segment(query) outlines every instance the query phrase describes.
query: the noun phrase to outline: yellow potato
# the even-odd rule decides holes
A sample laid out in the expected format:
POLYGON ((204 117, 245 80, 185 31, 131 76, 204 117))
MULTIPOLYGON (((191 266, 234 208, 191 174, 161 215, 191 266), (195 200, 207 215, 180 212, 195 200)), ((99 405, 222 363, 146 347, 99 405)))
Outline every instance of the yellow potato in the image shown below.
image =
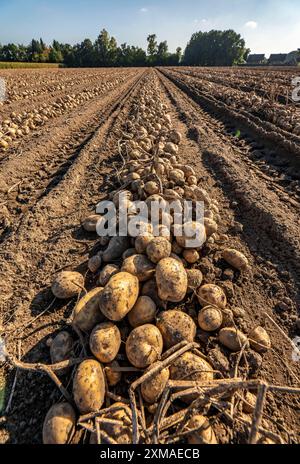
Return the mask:
POLYGON ((269 336, 265 329, 261 327, 258 327, 251 331, 249 335, 250 344, 252 348, 256 351, 260 353, 263 353, 271 349, 271 341, 269 336))
POLYGON ((109 281, 112 276, 116 274, 120 271, 118 266, 111 264, 109 264, 105 266, 100 273, 99 278, 99 283, 101 287, 105 287, 106 285, 109 281))
POLYGON ((206 232, 207 238, 211 237, 214 234, 218 231, 218 226, 216 222, 213 219, 209 218, 204 218, 204 224, 206 232))
POLYGON ((126 342, 126 352, 129 362, 135 367, 143 369, 154 363, 160 358, 163 348, 163 341, 161 333, 155 325, 147 324, 136 328, 131 332, 126 342))
POLYGON ((103 321, 104 318, 102 313, 100 312, 99 307, 100 296, 103 290, 100 286, 92 290, 85 295, 77 304, 74 310, 73 315, 73 323, 80 329, 85 332, 88 332, 92 330, 96 324, 103 321))
POLYGON ((155 267, 151 261, 147 257, 143 255, 134 255, 124 260, 121 270, 122 272, 126 272, 133 275, 137 277, 140 282, 144 282, 148 280, 153 276, 155 271, 155 267))
POLYGON ((161 300, 166 301, 175 302, 173 303, 181 302, 184 298, 186 294, 187 290, 187 276, 186 272, 182 263, 178 261, 173 258, 166 258, 161 260, 158 264, 156 268, 156 280, 158 291, 158 295, 161 300))
POLYGON ((154 238, 152 234, 148 233, 147 234, 141 235, 138 236, 135 241, 135 247, 137 254, 142 254, 146 252, 146 249, 148 245, 153 239, 154 238))
POLYGON ((198 322, 201 329, 208 332, 212 332, 217 330, 222 326, 223 318, 222 311, 218 308, 214 306, 205 306, 199 313, 198 318, 198 322))
POLYGON ((226 249, 222 251, 222 256, 225 261, 233 267, 241 272, 247 271, 249 267, 249 262, 245 255, 238 251, 233 249, 226 249))
POLYGON ((51 344, 50 349, 50 355, 52 364, 56 364, 69 359, 73 348, 74 341, 72 337, 68 332, 62 331, 55 337, 51 344))
POLYGON ((193 445, 199 445, 206 444, 211 445, 218 444, 215 434, 206 417, 197 414, 191 418, 185 428, 191 430, 200 428, 201 429, 193 433, 188 436, 188 444, 193 445))
POLYGON ((203 280, 203 276, 201 271, 197 269, 186 269, 187 276, 188 280, 188 291, 191 292, 196 291, 201 285, 203 280))
POLYGON ((101 293, 99 303, 99 307, 102 313, 111 321, 120 321, 127 315, 136 303, 139 293, 139 283, 138 278, 127 272, 120 272, 112 277, 101 293))
POLYGON ((160 398, 166 387, 169 377, 170 373, 168 367, 158 372, 155 376, 148 380, 142 383, 141 388, 141 393, 144 399, 147 403, 152 404, 156 403, 160 398))
POLYGON ((174 231, 176 240, 180 247, 185 248, 194 248, 198 249, 202 247, 206 241, 206 231, 204 225, 198 222, 192 221, 186 223, 182 226, 176 227, 174 231))
POLYGON ((244 334, 240 331, 234 328, 228 327, 224 327, 226 328, 221 329, 219 333, 219 339, 220 343, 230 350, 234 352, 240 351, 241 349, 247 342, 248 341, 246 335, 244 334))
POLYGON ((225 294, 223 290, 219 287, 215 285, 211 284, 206 284, 199 288, 197 295, 200 304, 204 307, 209 305, 216 306, 222 309, 225 309, 227 304, 227 299, 225 294))
POLYGON ((46 416, 43 426, 43 444, 52 445, 62 445, 70 443, 70 441, 75 431, 76 417, 75 412, 72 406, 68 403, 64 402, 64 403, 57 404, 51 407, 46 416))
POLYGON ((146 249, 146 252, 148 257, 152 262, 156 264, 163 259, 169 257, 171 253, 171 244, 167 238, 163 237, 156 237, 149 243, 146 249))
POLYGON ((95 214, 93 215, 91 215, 84 219, 82 223, 82 226, 86 231, 91 232, 96 232, 96 229, 98 221, 100 220, 102 216, 95 214))
POLYGON ((104 368, 104 370, 108 385, 111 386, 116 386, 120 381, 122 377, 122 373, 115 370, 113 369, 118 368, 120 367, 118 362, 114 360, 112 363, 107 364, 104 368))
POLYGON ((53 283, 51 288, 52 292, 56 298, 61 299, 68 299, 78 295, 82 290, 84 286, 84 278, 81 274, 77 272, 63 271, 57 275, 53 283))
MULTIPOLYGON (((111 407, 117 408, 105 414, 105 418, 112 421, 112 423, 106 422, 101 423, 100 432, 103 431, 106 435, 101 435, 101 444, 110 445, 110 444, 106 437, 107 436, 111 438, 116 441, 120 445, 127 445, 132 444, 132 415, 130 407, 122 403, 114 403, 111 407), (119 422, 122 424, 113 423, 113 421, 119 422)), ((97 439, 96 434, 91 434, 90 444, 97 444, 97 439)))
POLYGON ((138 298, 136 303, 132 309, 128 314, 128 319, 131 326, 135 328, 139 326, 144 325, 150 323, 155 319, 156 313, 156 305, 154 301, 150 297, 146 296, 142 296, 138 298))
POLYGON ((187 314, 181 311, 177 310, 171 310, 160 313, 157 319, 157 326, 161 333, 163 338, 165 348, 168 349, 174 346, 183 341, 193 342, 195 338, 196 334, 196 325, 191 317, 187 314))
POLYGON ((193 249, 187 249, 183 251, 183 257, 187 262, 189 264, 195 264, 198 260, 199 262, 200 256, 197 250, 193 249))
POLYGON ((101 365, 98 361, 92 360, 85 360, 78 366, 73 383, 73 396, 77 407, 81 414, 87 414, 93 412, 99 411, 104 401, 105 393, 105 380, 101 365))
POLYGON ((116 357, 119 351, 121 344, 121 335, 118 327, 110 322, 104 322, 104 323, 97 325, 93 330, 90 336, 89 343, 91 351, 98 360, 103 363, 111 363, 116 357))

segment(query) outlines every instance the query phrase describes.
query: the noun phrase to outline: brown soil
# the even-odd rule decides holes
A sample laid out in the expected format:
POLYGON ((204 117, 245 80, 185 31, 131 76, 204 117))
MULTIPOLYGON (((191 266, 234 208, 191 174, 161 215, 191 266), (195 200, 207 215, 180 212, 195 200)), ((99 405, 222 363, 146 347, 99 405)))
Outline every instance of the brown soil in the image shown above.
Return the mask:
MULTIPOLYGON (((48 288, 56 272, 61 269, 79 269, 87 275, 87 286, 94 284, 91 275, 86 272, 86 262, 94 246, 94 237, 83 232, 80 226, 81 219, 91 212, 110 186, 106 179, 121 162, 118 152, 117 142, 133 98, 143 83, 141 77, 145 71, 141 71, 103 98, 96 99, 64 117, 56 119, 38 131, 35 138, 28 141, 21 155, 17 151, 1 162, 0 189, 2 180, 9 187, 19 184, 9 194, 1 193, 2 229, 0 259, 1 314, 3 330, 9 350, 30 362, 49 362, 49 349, 46 342, 53 333, 66 327, 75 301, 57 304, 48 288)), ((173 122, 184 137, 180 150, 181 162, 194 166, 203 186, 219 201, 222 220, 221 232, 228 235, 230 244, 247 255, 251 262, 251 273, 247 276, 224 273, 227 267, 212 244, 204 249, 201 263, 207 282, 216 283, 224 287, 231 307, 242 307, 246 313, 239 321, 239 328, 246 332, 259 325, 265 326, 271 337, 273 349, 264 357, 260 369, 255 365, 258 359, 249 361, 255 376, 277 385, 299 385, 300 365, 292 360, 292 348, 276 327, 266 320, 264 313, 268 313, 292 340, 299 334, 300 277, 299 208, 299 174, 290 162, 291 154, 270 146, 270 141, 260 137, 244 124, 240 139, 234 137, 239 124, 209 107, 194 102, 192 88, 189 92, 181 90, 163 74, 156 71, 161 83, 165 101, 170 107, 173 122)), ((42 422, 48 409, 60 396, 46 376, 18 371, 11 409, 0 421, 0 443, 41 443, 42 422)), ((299 411, 300 401, 295 397, 268 393, 265 420, 271 430, 281 435, 287 443, 299 443, 300 422, 299 411)), ((15 373, 5 365, 0 376, 6 377, 5 405, 9 397, 15 373)), ((219 441, 236 442, 235 433, 229 427, 219 432, 219 441)))

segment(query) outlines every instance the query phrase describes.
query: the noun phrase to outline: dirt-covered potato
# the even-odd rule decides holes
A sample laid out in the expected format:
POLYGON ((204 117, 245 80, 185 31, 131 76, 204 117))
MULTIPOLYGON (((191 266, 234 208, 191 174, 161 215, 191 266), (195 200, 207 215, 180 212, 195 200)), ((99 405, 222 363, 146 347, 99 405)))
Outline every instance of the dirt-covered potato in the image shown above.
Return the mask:
POLYGON ((197 295, 200 304, 204 307, 209 305, 216 306, 222 309, 225 309, 227 304, 227 300, 226 296, 224 292, 221 288, 216 285, 212 284, 206 284, 199 288, 197 295))
POLYGON ((101 287, 105 287, 108 282, 112 276, 116 274, 120 271, 118 266, 110 264, 107 264, 102 270, 99 275, 99 283, 101 287))
POLYGON ((88 268, 91 273, 95 273, 100 269, 102 262, 102 255, 103 254, 99 253, 90 258, 88 262, 88 268))
POLYGON ((160 358, 163 348, 163 341, 162 336, 159 330, 155 325, 147 324, 136 328, 131 332, 126 342, 126 352, 129 362, 135 367, 143 369, 154 363, 160 358))
POLYGON ((73 347, 74 341, 71 335, 67 331, 62 331, 54 338, 52 342, 50 347, 50 351, 51 363, 54 364, 59 363, 66 360, 70 358, 73 347))
POLYGON ((75 431, 76 417, 75 411, 72 406, 68 403, 64 402, 64 403, 57 404, 51 407, 46 416, 44 421, 43 428, 43 444, 52 445, 62 445, 69 444, 75 431))
POLYGON ((128 314, 128 319, 131 326, 135 328, 142 325, 148 324, 154 321, 156 313, 156 305, 154 301, 150 297, 146 296, 140 296, 132 309, 128 314))
POLYGON ((249 268, 249 262, 245 255, 238 251, 234 249, 230 249, 228 248, 222 251, 222 258, 229 264, 233 267, 241 272, 246 272, 249 268))
POLYGON ((134 255, 124 260, 121 270, 122 272, 126 272, 133 275, 137 277, 140 282, 144 282, 150 279, 154 276, 155 268, 154 264, 144 255, 138 254, 139 255, 134 255))
POLYGON ((116 236, 111 238, 108 246, 106 250, 102 253, 102 258, 105 263, 109 263, 116 260, 120 258, 125 251, 130 247, 130 242, 128 237, 127 237, 116 236))
POLYGON ((161 300, 158 295, 158 290, 156 282, 154 279, 150 279, 149 281, 145 282, 142 288, 141 292, 141 296, 147 296, 151 298, 155 303, 158 308, 164 308, 167 304, 161 300))
POLYGON ((78 295, 82 290, 84 286, 84 277, 80 273, 76 272, 67 271, 63 271, 57 275, 53 283, 51 288, 52 292, 56 298, 61 299, 68 299, 78 295))
POLYGON ((179 246, 177 242, 175 241, 173 241, 172 244, 172 253, 176 254, 177 255, 181 254, 183 252, 183 248, 179 246))
POLYGON ((166 386, 169 379, 170 374, 168 368, 162 370, 149 380, 142 383, 141 388, 141 393, 144 399, 147 403, 152 404, 156 403, 160 398, 165 389, 166 386))
POLYGON ((131 274, 126 272, 121 272, 111 277, 111 278, 100 295, 99 304, 100 311, 111 321, 120 321, 126 316, 136 303, 139 293, 139 283, 138 278, 131 274))
POLYGON ((122 256, 122 260, 124 260, 132 256, 137 254, 135 248, 130 248, 128 249, 124 252, 122 256))
POLYGON ((212 332, 217 330, 222 326, 223 318, 222 311, 218 308, 214 306, 207 306, 203 308, 202 309, 198 315, 198 322, 201 329, 208 332, 212 332))
POLYGON ((202 247, 206 240, 206 231, 204 225, 198 222, 192 221, 185 223, 182 227, 180 226, 175 227, 174 231, 176 240, 180 247, 185 248, 194 248, 198 249, 202 247))
MULTIPOLYGON (((114 409, 105 414, 105 418, 112 422, 105 422, 101 423, 100 431, 101 439, 101 444, 110 445, 110 443, 106 437, 109 437, 115 441, 120 445, 128 445, 132 443, 132 415, 130 407, 122 403, 115 403, 111 406, 116 409, 114 409), (101 431, 105 432, 105 435, 101 435, 101 431)), ((98 443, 97 442, 96 434, 91 434, 90 444, 94 445, 98 443)))
POLYGON ((95 325, 103 321, 104 318, 102 313, 100 312, 99 307, 100 296, 103 290, 103 287, 96 287, 85 295, 77 304, 73 312, 73 323, 81 330, 85 332, 89 332, 93 329, 95 325))
POLYGON ((144 188, 145 192, 149 195, 159 194, 160 189, 158 184, 156 182, 152 181, 148 181, 145 185, 144 188))
POLYGON ((192 417, 187 424, 184 430, 191 430, 200 429, 195 432, 189 435, 188 436, 188 444, 193 445, 201 445, 205 444, 210 445, 218 444, 215 434, 206 417, 197 414, 192 417))
POLYGON ((243 411, 248 414, 253 414, 255 407, 257 399, 257 397, 252 393, 247 391, 245 394, 244 399, 245 400, 243 403, 243 411))
POLYGON ((187 249, 183 251, 183 257, 187 262, 189 264, 194 264, 199 261, 200 257, 200 256, 197 250, 193 249, 187 249))
POLYGON ((120 381, 122 377, 122 375, 120 371, 119 373, 116 369, 120 367, 118 362, 114 360, 112 363, 107 364, 104 368, 104 372, 109 386, 116 386, 120 381))
POLYGON ((169 240, 167 238, 163 237, 156 237, 149 243, 146 249, 146 252, 148 257, 152 262, 156 264, 163 259, 169 257, 171 253, 171 244, 169 240))
POLYGON ((207 238, 209 238, 218 231, 218 225, 213 219, 209 218, 205 217, 207 218, 204 218, 204 224, 206 232, 207 238))
POLYGON ((82 221, 82 227, 88 232, 96 232, 96 229, 98 221, 100 220, 102 216, 100 215, 94 214, 89 216, 82 221))
POLYGON ((136 252, 137 254, 141 254, 145 253, 148 245, 153 239, 155 237, 151 234, 147 233, 147 234, 138 236, 135 241, 135 246, 136 252))
MULTIPOLYGON (((213 380, 214 374, 213 369, 209 363, 197 355, 190 352, 186 352, 175 361, 170 367, 170 380, 185 380, 202 381, 204 382, 213 380)), ((187 404, 191 402, 199 396, 196 394, 192 394, 185 397, 184 396, 184 400, 187 404)))
POLYGON ((181 302, 184 298, 186 294, 187 290, 187 275, 184 267, 182 263, 178 261, 173 258, 165 258, 160 261, 157 265, 156 270, 156 280, 158 291, 158 295, 160 299, 164 301, 168 301, 176 303, 181 302))
POLYGON ((98 361, 92 360, 85 360, 77 368, 73 382, 73 396, 77 407, 81 414, 87 414, 93 412, 99 411, 104 401, 105 393, 105 380, 101 365, 98 361))
POLYGON ((117 326, 110 322, 105 322, 100 324, 95 327, 90 335, 89 344, 91 351, 98 360, 103 363, 111 363, 116 357, 119 351, 121 344, 121 335, 119 330, 117 326))
POLYGON ((171 310, 160 313, 157 319, 157 326, 161 333, 163 338, 165 348, 168 349, 174 346, 183 341, 193 342, 195 338, 196 334, 196 325, 191 317, 187 314, 181 311, 177 310, 171 310))
POLYGON ((231 351, 235 352, 240 351, 243 346, 248 342, 247 336, 240 331, 234 328, 230 327, 226 327, 222 329, 221 329, 219 333, 219 342, 231 351))
POLYGON ((252 350, 253 349, 259 353, 263 353, 271 349, 271 341, 269 336, 265 329, 261 327, 256 327, 249 335, 249 339, 252 350))
POLYGON ((186 269, 187 276, 188 280, 188 292, 192 292, 197 290, 201 285, 203 280, 203 275, 201 271, 197 269, 186 269))

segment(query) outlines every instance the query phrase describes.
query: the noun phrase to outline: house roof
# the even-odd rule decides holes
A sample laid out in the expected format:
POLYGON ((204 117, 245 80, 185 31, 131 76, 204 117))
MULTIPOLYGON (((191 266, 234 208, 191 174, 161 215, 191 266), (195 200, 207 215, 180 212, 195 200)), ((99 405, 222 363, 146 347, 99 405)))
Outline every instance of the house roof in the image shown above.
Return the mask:
POLYGON ((281 62, 285 61, 286 57, 287 59, 287 54, 271 54, 269 60, 269 61, 276 62, 281 62))
POLYGON ((252 54, 250 55, 249 56, 247 62, 249 63, 253 62, 252 63, 260 62, 264 60, 265 60, 265 55, 263 54, 252 54))

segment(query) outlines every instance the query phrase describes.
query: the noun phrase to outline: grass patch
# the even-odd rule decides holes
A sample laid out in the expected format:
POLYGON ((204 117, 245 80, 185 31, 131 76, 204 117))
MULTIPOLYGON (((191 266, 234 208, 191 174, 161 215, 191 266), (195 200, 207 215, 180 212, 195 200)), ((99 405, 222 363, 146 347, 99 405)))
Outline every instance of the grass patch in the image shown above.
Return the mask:
POLYGON ((42 63, 36 63, 16 62, 0 62, 0 69, 15 69, 26 68, 30 69, 41 68, 57 68, 64 67, 64 65, 62 64, 42 63))

